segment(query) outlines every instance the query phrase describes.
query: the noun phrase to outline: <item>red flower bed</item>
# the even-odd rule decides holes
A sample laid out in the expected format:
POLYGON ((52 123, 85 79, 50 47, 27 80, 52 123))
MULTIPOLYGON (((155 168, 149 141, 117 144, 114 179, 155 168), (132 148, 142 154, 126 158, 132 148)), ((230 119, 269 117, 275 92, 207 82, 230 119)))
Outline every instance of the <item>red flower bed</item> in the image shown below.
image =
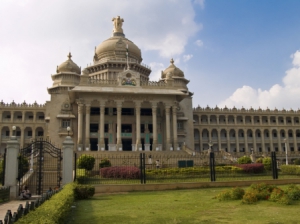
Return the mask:
POLYGON ((140 170, 136 167, 129 167, 116 166, 112 167, 105 167, 100 169, 100 176, 104 178, 114 178, 131 179, 139 179, 140 177, 140 170))
POLYGON ((260 173, 264 172, 264 165, 261 163, 255 163, 251 164, 239 164, 235 166, 242 168, 245 173, 260 173))

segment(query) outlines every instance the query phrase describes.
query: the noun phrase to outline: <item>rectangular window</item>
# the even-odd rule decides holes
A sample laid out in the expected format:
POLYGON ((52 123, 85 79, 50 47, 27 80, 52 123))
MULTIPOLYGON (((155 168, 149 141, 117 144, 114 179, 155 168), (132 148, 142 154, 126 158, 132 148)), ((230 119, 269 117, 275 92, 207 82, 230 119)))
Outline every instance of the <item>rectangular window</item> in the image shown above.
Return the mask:
POLYGON ((184 127, 183 122, 177 122, 177 128, 178 130, 182 130, 184 127))
POLYGON ((42 115, 40 116, 38 116, 39 121, 40 120, 44 120, 45 117, 42 115))
POLYGON ((62 128, 65 128, 70 127, 70 120, 68 119, 63 119, 62 122, 62 128))
POLYGON ((32 131, 28 131, 27 134, 29 137, 32 137, 32 131))
POLYGON ((38 131, 37 135, 38 134, 37 136, 43 136, 44 134, 44 132, 42 131, 38 131))
POLYGON ((17 119, 22 119, 22 116, 18 115, 20 116, 17 116, 17 119))
POLYGON ((33 119, 33 116, 31 115, 27 117, 30 119, 33 119))
POLYGON ((6 118, 9 119, 11 118, 11 115, 7 115, 6 118))
POLYGON ((100 115, 100 108, 98 107, 91 107, 90 114, 93 115, 100 115))
POLYGON ((10 135, 10 131, 6 131, 5 134, 5 136, 9 136, 10 135))
POLYGON ((16 131, 16 136, 21 136, 21 131, 16 131))
POLYGON ((98 124, 90 124, 90 132, 93 133, 97 133, 98 131, 98 124))

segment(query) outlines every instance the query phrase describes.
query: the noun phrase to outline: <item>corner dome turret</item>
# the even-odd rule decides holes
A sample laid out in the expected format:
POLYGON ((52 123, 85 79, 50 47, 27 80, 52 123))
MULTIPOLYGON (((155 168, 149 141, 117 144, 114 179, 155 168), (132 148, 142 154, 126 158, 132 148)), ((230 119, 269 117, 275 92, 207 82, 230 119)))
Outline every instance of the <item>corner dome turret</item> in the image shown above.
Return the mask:
POLYGON ((58 66, 57 67, 57 71, 56 71, 57 73, 70 72, 80 74, 81 72, 81 68, 79 68, 77 64, 72 61, 71 58, 72 56, 70 52, 68 56, 68 60, 67 60, 58 66))
POLYGON ((184 78, 184 73, 178 68, 174 65, 174 60, 172 59, 171 58, 170 63, 171 63, 169 67, 162 72, 162 74, 161 78, 164 79, 165 79, 167 75, 170 76, 170 75, 174 78, 184 78))

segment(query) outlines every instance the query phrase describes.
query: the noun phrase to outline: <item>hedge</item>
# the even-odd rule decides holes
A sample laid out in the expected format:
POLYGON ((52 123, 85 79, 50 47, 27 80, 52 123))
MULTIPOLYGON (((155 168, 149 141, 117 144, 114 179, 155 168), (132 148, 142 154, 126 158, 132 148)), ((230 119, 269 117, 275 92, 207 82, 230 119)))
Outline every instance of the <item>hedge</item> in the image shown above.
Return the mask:
POLYGON ((300 166, 296 165, 281 165, 280 167, 281 171, 283 174, 296 175, 300 175, 300 166))
POLYGON ((238 167, 242 169, 244 169, 242 170, 246 173, 263 173, 264 171, 264 164, 259 163, 256 163, 252 164, 243 164, 235 165, 238 167))
POLYGON ((114 167, 105 167, 100 169, 100 176, 104 178, 116 178, 133 179, 139 179, 140 177, 140 172, 139 168, 135 167, 120 167, 116 166, 114 167))
POLYGON ((66 218, 69 212, 74 201, 74 189, 75 185, 72 183, 64 186, 62 190, 58 193, 53 196, 52 196, 50 200, 48 200, 34 211, 33 211, 29 213, 25 216, 20 219, 15 223, 19 224, 23 224, 22 223, 26 224, 30 223, 41 224, 49 224, 62 223, 66 223, 66 218))

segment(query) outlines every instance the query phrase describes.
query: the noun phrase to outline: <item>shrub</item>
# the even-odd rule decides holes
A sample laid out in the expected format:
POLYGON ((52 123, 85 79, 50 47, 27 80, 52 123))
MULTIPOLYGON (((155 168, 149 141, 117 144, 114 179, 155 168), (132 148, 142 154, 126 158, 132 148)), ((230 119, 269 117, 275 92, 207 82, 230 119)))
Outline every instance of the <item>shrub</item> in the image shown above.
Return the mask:
POLYGON ((252 161, 250 157, 248 156, 245 156, 238 158, 237 162, 239 163, 237 164, 248 164, 252 163, 252 161))
POLYGON ((267 171, 271 170, 271 166, 272 168, 271 164, 272 162, 270 157, 265 157, 267 158, 263 158, 263 162, 262 160, 265 170, 269 170, 267 171))
POLYGON ((110 160, 109 160, 106 158, 104 158, 104 160, 103 158, 99 164, 99 168, 110 167, 111 167, 111 163, 110 160))
POLYGON ((256 190, 249 190, 247 191, 246 191, 243 197, 242 202, 242 203, 247 204, 253 204, 257 202, 258 200, 256 194, 257 196, 257 194, 256 190))
POLYGON ((95 187, 90 185, 84 185, 76 184, 74 190, 74 195, 75 199, 79 200, 84 199, 86 199, 92 197, 95 193, 95 187))
POLYGON ((95 159, 94 157, 89 155, 84 154, 82 155, 78 158, 77 163, 78 168, 83 169, 89 170, 89 171, 93 169, 95 163, 95 159))
POLYGON ((285 193, 289 198, 289 199, 294 200, 300 200, 300 188, 297 186, 293 184, 289 185, 288 185, 287 189, 284 191, 285 193))
POLYGON ((242 199, 245 192, 244 189, 237 187, 223 191, 215 197, 220 201, 229 200, 237 200, 242 199))
POLYGON ((300 165, 300 159, 298 158, 293 161, 294 165, 300 165))
POLYGON ((257 163, 253 164, 244 164, 236 165, 236 166, 241 168, 244 171, 242 172, 249 173, 260 173, 264 172, 264 165, 260 163, 257 163))
POLYGON ((284 191, 282 189, 278 188, 274 188, 270 196, 269 200, 272 201, 276 202, 280 200, 280 198, 284 195, 284 191))
POLYGON ((254 190, 256 192, 256 196, 258 200, 268 200, 271 194, 271 193, 276 186, 274 185, 270 185, 263 183, 259 183, 257 184, 252 184, 250 187, 250 189, 254 190))
POLYGON ((140 177, 140 170, 136 167, 128 167, 117 166, 113 167, 105 167, 100 169, 100 176, 104 178, 116 178, 133 179, 139 179, 140 177))
POLYGON ((72 183, 64 186, 62 190, 58 193, 54 195, 48 200, 35 210, 30 212, 25 216, 24 216, 20 219, 19 219, 17 223, 23 224, 33 223, 37 224, 58 223, 66 223, 66 218, 69 212, 74 201, 74 184, 72 183))
POLYGON ((0 160, 0 184, 3 183, 4 173, 4 160, 2 160, 4 159, 0 160))
POLYGON ((296 165, 281 165, 280 168, 283 174, 298 175, 300 175, 300 167, 296 165))
POLYGON ((263 158, 259 157, 261 158, 257 158, 256 160, 256 163, 263 163, 263 158))

